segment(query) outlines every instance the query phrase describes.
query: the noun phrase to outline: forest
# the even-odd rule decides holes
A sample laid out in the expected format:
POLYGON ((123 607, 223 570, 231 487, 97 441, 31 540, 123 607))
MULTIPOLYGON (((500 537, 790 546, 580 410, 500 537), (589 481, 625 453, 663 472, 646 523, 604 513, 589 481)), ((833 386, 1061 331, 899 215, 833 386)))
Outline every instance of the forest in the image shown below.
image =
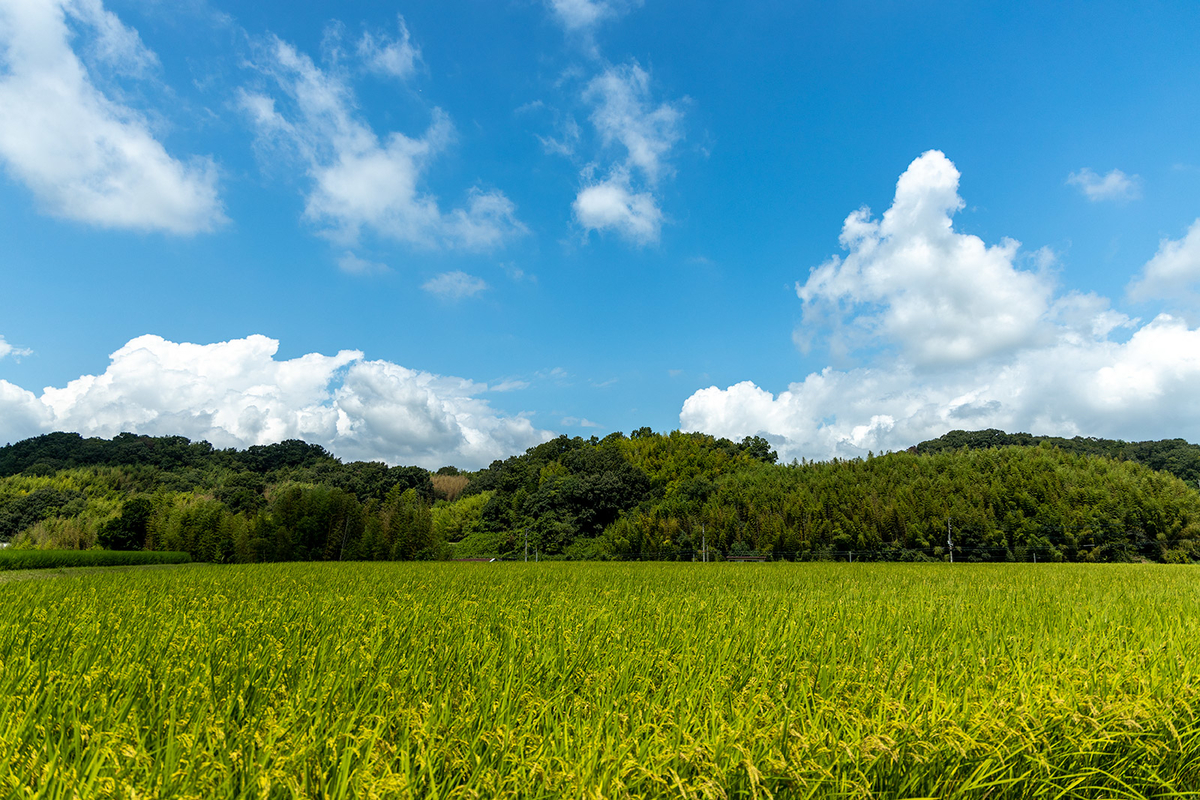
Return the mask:
POLYGON ((201 562, 240 562, 461 559, 702 560, 754 557, 778 560, 1147 561, 1187 563, 1200 558, 1200 447, 1178 440, 1147 442, 1039 437, 995 431, 954 431, 905 451, 849 460, 780 464, 767 439, 750 436, 739 442, 698 433, 659 433, 645 428, 600 438, 560 437, 474 472, 342 461, 318 446, 295 440, 238 451, 182 438, 124 434, 106 440, 56 432, 0 447, 0 539, 15 548, 181 551, 201 562))

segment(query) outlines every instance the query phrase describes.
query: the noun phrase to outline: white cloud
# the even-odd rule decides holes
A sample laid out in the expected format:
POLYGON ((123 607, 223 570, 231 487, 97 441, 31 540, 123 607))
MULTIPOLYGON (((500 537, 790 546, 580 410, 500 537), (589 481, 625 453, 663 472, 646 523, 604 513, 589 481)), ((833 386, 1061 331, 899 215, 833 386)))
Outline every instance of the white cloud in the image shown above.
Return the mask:
POLYGON ((813 270, 805 284, 797 284, 797 292, 804 305, 805 320, 798 334, 803 341, 811 328, 833 321, 841 332, 833 346, 848 349, 882 339, 922 367, 965 362, 1024 346, 1037 336, 1048 308, 1053 286, 1040 274, 1020 270, 1013 266, 1020 244, 1010 239, 989 247, 975 236, 954 232, 951 216, 964 206, 958 193, 959 172, 943 153, 931 150, 915 160, 898 180, 894 202, 879 221, 872 219, 869 209, 861 208, 846 219, 839 242, 850 252, 843 258, 835 256, 813 270), (843 328, 842 316, 852 317, 843 328))
POLYGON ((656 184, 665 167, 663 160, 680 137, 681 112, 673 104, 661 103, 656 106, 651 98, 649 74, 636 63, 610 67, 591 81, 584 92, 584 101, 593 106, 591 119, 606 147, 618 142, 627 151, 626 168, 639 170, 651 185, 656 184))
POLYGON ((412 44, 411 37, 403 16, 398 16, 399 39, 393 39, 386 34, 375 35, 368 31, 364 33, 357 46, 358 54, 367 68, 374 72, 402 80, 406 79, 413 74, 421 58, 420 50, 412 44))
POLYGON ((658 241, 663 217, 653 195, 647 192, 634 193, 620 177, 613 177, 606 181, 588 186, 580 191, 573 205, 576 220, 586 230, 612 230, 635 244, 644 245, 658 241))
MULTIPOLYGON (((619 161, 610 162, 604 179, 594 178, 600 164, 590 163, 583 170, 584 183, 573 204, 575 221, 585 232, 613 230, 632 243, 643 246, 658 241, 664 217, 655 190, 661 178, 672 173, 667 157, 681 137, 682 112, 675 104, 655 103, 652 99, 649 74, 635 62, 621 66, 609 66, 587 83, 581 98, 591 108, 590 117, 603 150, 619 147, 623 154, 619 161)), ((544 147, 572 156, 578 147, 579 131, 575 125, 564 140, 541 139, 544 147)))
POLYGON ((1185 292, 1200 279, 1200 218, 1190 226, 1184 238, 1178 240, 1162 239, 1158 251, 1143 268, 1141 275, 1131 282, 1128 291, 1130 298, 1138 301, 1156 298, 1174 298, 1185 292))
POLYGON ((527 381, 516 379, 508 379, 500 382, 489 387, 489 390, 495 392, 502 392, 517 391, 527 389, 531 384, 527 381))
POLYGON ((548 0, 548 4, 559 22, 569 31, 586 31, 604 19, 616 17, 630 8, 641 5, 640 0, 548 0))
POLYGON ((324 446, 343 458, 383 460, 393 464, 415 464, 432 468, 450 463, 475 468, 548 439, 551 433, 535 429, 525 416, 504 416, 479 397, 488 387, 468 380, 411 370, 387 361, 367 361, 359 351, 342 351, 331 357, 314 353, 287 360, 275 360, 279 342, 261 335, 207 345, 170 342, 152 334, 136 338, 114 353, 104 374, 83 376, 60 388, 47 387, 40 397, 5 381, 0 381, 0 438, 11 441, 51 430, 71 430, 86 435, 111 436, 123 431, 155 435, 177 434, 209 441, 219 447, 244 447, 298 437, 324 446))
MULTIPOLYGON (((1200 439, 1200 331, 1165 313, 1143 325, 1111 309, 1104 297, 1073 292, 1054 299, 1047 279, 1012 266, 1018 245, 1010 240, 992 247, 953 230, 949 216, 960 207, 957 170, 942 154, 931 151, 915 161, 898 183, 895 203, 878 223, 864 210, 849 216, 840 239, 851 254, 820 266, 798 290, 804 303, 847 304, 861 312, 844 324, 861 333, 849 343, 867 357, 868 365, 844 371, 827 366, 775 395, 749 381, 697 391, 683 403, 680 427, 735 438, 756 434, 768 436, 784 457, 852 457, 911 445, 954 429, 997 428, 1047 434, 1147 439, 1175 436, 1200 439)), ((1159 247, 1165 264, 1188 246, 1187 239, 1159 247)))
POLYGON ((385 264, 357 257, 353 252, 347 251, 338 260, 338 265, 341 270, 350 274, 361 275, 373 275, 385 273, 390 271, 389 267, 385 264))
POLYGON ((999 364, 980 363, 937 374, 922 373, 903 363, 840 371, 830 368, 811 374, 776 397, 748 381, 721 390, 714 386, 697 392, 685 401, 680 418, 681 428, 734 438, 761 433, 771 439, 786 458, 857 457, 869 451, 902 449, 954 429, 996 428, 1066 436, 1078 435, 1141 439, 1183 436, 1193 440, 1200 438, 1200 332, 1165 314, 1141 328, 1126 343, 1064 335, 1052 346, 1030 348, 999 364))
POLYGON ((143 45, 136 31, 126 27, 97 0, 8 0, 0 5, 0 154, 12 176, 27 186, 47 213, 103 227, 186 234, 209 231, 226 221, 217 193, 217 169, 210 158, 194 158, 184 163, 172 157, 155 137, 146 118, 136 110, 113 99, 96 87, 88 68, 69 44, 76 31, 90 44, 85 51, 95 64, 108 66, 115 74, 138 76, 157 64, 156 56, 143 45))
POLYGON ((568 116, 561 124, 561 132, 558 138, 547 136, 538 136, 539 141, 542 145, 544 151, 551 154, 556 154, 569 158, 573 158, 581 140, 581 129, 573 117, 568 116))
POLYGON ((446 299, 455 300, 475 295, 489 288, 483 279, 458 271, 452 271, 435 276, 421 286, 426 291, 446 299))
POLYGON ((325 72, 287 43, 274 38, 263 57, 262 69, 274 80, 282 96, 243 90, 239 102, 257 129, 261 149, 265 152, 275 149, 290 154, 304 165, 312 184, 307 197, 305 217, 331 239, 348 244, 355 243, 364 228, 396 240, 426 247, 443 246, 485 250, 526 231, 515 215, 515 207, 500 191, 472 188, 465 207, 442 213, 436 197, 422 189, 422 176, 430 160, 454 140, 454 127, 444 112, 435 108, 429 128, 417 139, 393 131, 383 141, 354 113, 355 99, 352 90, 336 71, 325 72), (289 107, 282 112, 277 106, 277 99, 289 107))
POLYGON ((7 342, 4 336, 0 335, 0 359, 10 356, 18 358, 25 356, 32 355, 32 350, 25 348, 14 346, 7 342))
POLYGON ((1141 178, 1136 175, 1129 176, 1118 169, 1114 169, 1102 177, 1089 168, 1084 168, 1076 172, 1072 172, 1067 179, 1068 184, 1078 186, 1083 194, 1090 202, 1108 201, 1122 202, 1141 198, 1141 178))

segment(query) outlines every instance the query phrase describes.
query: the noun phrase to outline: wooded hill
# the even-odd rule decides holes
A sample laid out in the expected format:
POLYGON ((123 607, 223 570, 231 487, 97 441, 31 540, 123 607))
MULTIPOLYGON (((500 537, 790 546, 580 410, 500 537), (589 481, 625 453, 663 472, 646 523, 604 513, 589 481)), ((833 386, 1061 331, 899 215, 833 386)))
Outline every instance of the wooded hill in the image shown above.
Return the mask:
POLYGON ((947 533, 953 539, 956 560, 1187 561, 1200 558, 1200 493, 1183 481, 1200 469, 1200 447, 1178 440, 1132 443, 1095 439, 1052 439, 998 431, 954 432, 906 451, 860 459, 780 465, 766 440, 751 436, 739 443, 702 434, 642 430, 587 440, 563 436, 475 472, 387 466, 377 462, 342 462, 318 446, 294 440, 237 452, 178 437, 117 436, 110 441, 57 432, 0 448, 0 537, 17 546, 176 550, 200 560, 224 562, 502 557, 529 557, 588 559, 697 559, 756 554, 783 559, 926 560, 947 558, 947 533))

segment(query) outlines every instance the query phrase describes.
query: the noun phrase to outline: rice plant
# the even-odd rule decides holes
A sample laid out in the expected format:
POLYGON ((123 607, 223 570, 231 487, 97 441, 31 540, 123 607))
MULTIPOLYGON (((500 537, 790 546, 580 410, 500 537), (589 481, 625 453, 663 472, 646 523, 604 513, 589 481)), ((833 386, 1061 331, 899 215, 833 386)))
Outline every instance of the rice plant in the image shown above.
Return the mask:
POLYGON ((1178 797, 1200 786, 1199 591, 1191 568, 1149 565, 597 564, 356 564, 346 563, 183 568, 0 585, 0 783, 10 796, 35 798, 680 797, 1178 797))

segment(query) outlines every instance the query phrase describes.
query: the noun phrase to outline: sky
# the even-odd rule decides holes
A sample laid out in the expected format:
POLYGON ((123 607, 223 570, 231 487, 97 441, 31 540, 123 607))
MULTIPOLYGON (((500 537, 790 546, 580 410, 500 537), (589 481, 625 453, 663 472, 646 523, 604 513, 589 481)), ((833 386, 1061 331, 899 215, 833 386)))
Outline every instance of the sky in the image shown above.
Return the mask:
POLYGON ((105 438, 121 432, 185 436, 232 448, 302 437, 344 458, 475 469, 561 434, 589 437, 644 427, 769 438, 784 460, 850 458, 904 448, 954 429, 996 428, 1050 435, 1200 441, 1200 6, 1193 2, 682 2, 623 0, 223 3, 210 0, 0 0, 0 444, 59 429, 105 438))

